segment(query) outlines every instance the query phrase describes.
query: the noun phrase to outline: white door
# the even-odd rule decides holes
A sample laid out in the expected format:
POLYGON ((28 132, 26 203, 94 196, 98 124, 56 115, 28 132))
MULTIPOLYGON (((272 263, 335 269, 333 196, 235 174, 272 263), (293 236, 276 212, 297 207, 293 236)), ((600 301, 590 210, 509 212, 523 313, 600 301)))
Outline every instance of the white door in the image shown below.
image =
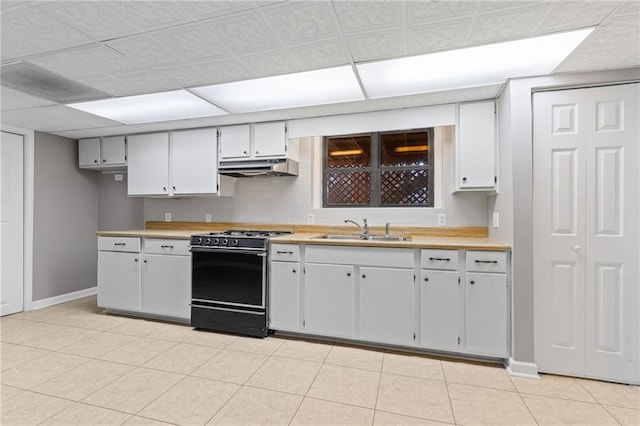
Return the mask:
POLYGON ((122 165, 126 164, 126 147, 125 136, 115 136, 111 137, 102 137, 101 150, 102 165, 122 165))
POLYGON ((534 96, 534 275, 535 358, 540 371, 629 382, 640 382, 639 334, 640 264, 640 199, 638 165, 640 161, 640 133, 638 124, 640 92, 640 84, 539 93, 534 96))
POLYGON ((128 195, 168 195, 170 191, 169 184, 169 133, 157 133, 153 134, 133 135, 128 137, 128 195))
POLYGON ((79 165, 81 167, 94 167, 100 165, 101 151, 101 143, 100 138, 88 138, 84 139, 78 139, 79 165))
POLYGON ((1 132, 0 145, 0 203, 0 257, 1 261, 0 270, 0 315, 5 315, 22 311, 23 307, 23 207, 23 136, 5 132, 1 132))
POLYGON ((98 288, 97 304, 101 307, 131 311, 140 311, 140 253, 120 252, 98 251, 98 272, 97 276, 98 288))
POLYGON ((237 126, 229 126, 220 128, 220 153, 222 159, 245 158, 250 156, 251 130, 250 125, 239 125, 237 126))
POLYGON ((423 270, 421 276, 421 345, 430 348, 458 351, 460 348, 459 344, 462 303, 458 271, 445 271, 423 270))
POLYGON ((177 194, 213 194, 217 192, 218 179, 217 168, 218 163, 217 152, 217 130, 212 128, 194 130, 176 131, 172 133, 171 150, 171 181, 172 191, 177 194))
POLYGON ((190 307, 191 299, 191 256, 145 254, 143 262, 141 310, 146 313, 185 319, 190 319, 191 311, 190 307))
POLYGON ((466 306, 465 319, 466 341, 466 352, 481 355, 503 357, 508 356, 507 345, 508 340, 507 331, 507 287, 506 274, 499 274, 468 272, 466 276, 466 306))
POLYGON ((286 155, 286 146, 287 140, 285 122, 276 122, 272 123, 254 124, 254 141, 253 154, 257 157, 279 156, 282 157, 286 155))
POLYGON ((299 263, 272 261, 270 265, 269 297, 270 301, 270 322, 269 324, 270 328, 277 330, 300 331, 300 267, 299 263))

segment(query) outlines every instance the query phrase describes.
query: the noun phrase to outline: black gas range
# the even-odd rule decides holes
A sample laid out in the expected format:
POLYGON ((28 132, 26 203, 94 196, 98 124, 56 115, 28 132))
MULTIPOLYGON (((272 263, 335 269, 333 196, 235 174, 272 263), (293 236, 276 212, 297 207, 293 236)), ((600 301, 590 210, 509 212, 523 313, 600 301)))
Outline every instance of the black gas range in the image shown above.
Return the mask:
POLYGON ((192 268, 192 290, 191 325, 198 328, 261 337, 265 337, 268 333, 267 319, 268 315, 268 242, 270 237, 291 233, 284 231, 245 230, 229 230, 221 233, 198 234, 191 236, 192 268))

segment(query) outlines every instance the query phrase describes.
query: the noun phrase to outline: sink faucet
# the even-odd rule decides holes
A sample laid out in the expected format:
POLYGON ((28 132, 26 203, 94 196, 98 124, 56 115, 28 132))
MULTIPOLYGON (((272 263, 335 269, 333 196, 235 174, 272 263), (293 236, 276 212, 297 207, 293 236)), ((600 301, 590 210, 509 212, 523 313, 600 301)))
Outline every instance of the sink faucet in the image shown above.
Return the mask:
POLYGON ((363 218, 363 226, 362 226, 355 221, 353 220, 346 220, 343 222, 347 223, 351 223, 355 225, 360 229, 362 233, 362 237, 365 239, 367 238, 369 234, 369 230, 367 220, 366 218, 363 218))

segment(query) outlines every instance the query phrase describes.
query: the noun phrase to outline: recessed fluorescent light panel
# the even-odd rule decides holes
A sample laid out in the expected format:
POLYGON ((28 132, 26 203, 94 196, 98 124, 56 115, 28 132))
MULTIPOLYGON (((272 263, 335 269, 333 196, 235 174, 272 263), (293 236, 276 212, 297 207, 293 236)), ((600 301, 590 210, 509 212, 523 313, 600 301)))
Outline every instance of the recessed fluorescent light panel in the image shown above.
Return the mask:
POLYGON ((593 28, 507 42, 397 59, 358 64, 357 69, 366 92, 369 98, 382 98, 504 83, 509 78, 550 74, 591 32, 593 28))
POLYGON ((135 124, 176 120, 215 116, 227 114, 227 112, 184 90, 131 96, 88 102, 69 104, 67 106, 96 115, 126 124, 135 124))
POLYGON ((193 92, 232 113, 240 113, 327 104, 363 100, 364 96, 352 69, 349 65, 348 66, 297 73, 207 86, 189 89, 193 92))

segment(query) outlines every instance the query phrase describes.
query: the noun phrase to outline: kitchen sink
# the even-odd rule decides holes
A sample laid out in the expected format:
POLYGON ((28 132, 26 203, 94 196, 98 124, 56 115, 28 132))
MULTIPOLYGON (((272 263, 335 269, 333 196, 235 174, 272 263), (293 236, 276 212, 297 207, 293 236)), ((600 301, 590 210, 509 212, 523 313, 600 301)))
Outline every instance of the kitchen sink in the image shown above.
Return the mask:
POLYGON ((389 235, 391 236, 379 235, 368 235, 365 239, 365 237, 359 234, 328 234, 315 237, 315 239, 338 240, 359 240, 382 241, 407 241, 411 237, 389 235))

